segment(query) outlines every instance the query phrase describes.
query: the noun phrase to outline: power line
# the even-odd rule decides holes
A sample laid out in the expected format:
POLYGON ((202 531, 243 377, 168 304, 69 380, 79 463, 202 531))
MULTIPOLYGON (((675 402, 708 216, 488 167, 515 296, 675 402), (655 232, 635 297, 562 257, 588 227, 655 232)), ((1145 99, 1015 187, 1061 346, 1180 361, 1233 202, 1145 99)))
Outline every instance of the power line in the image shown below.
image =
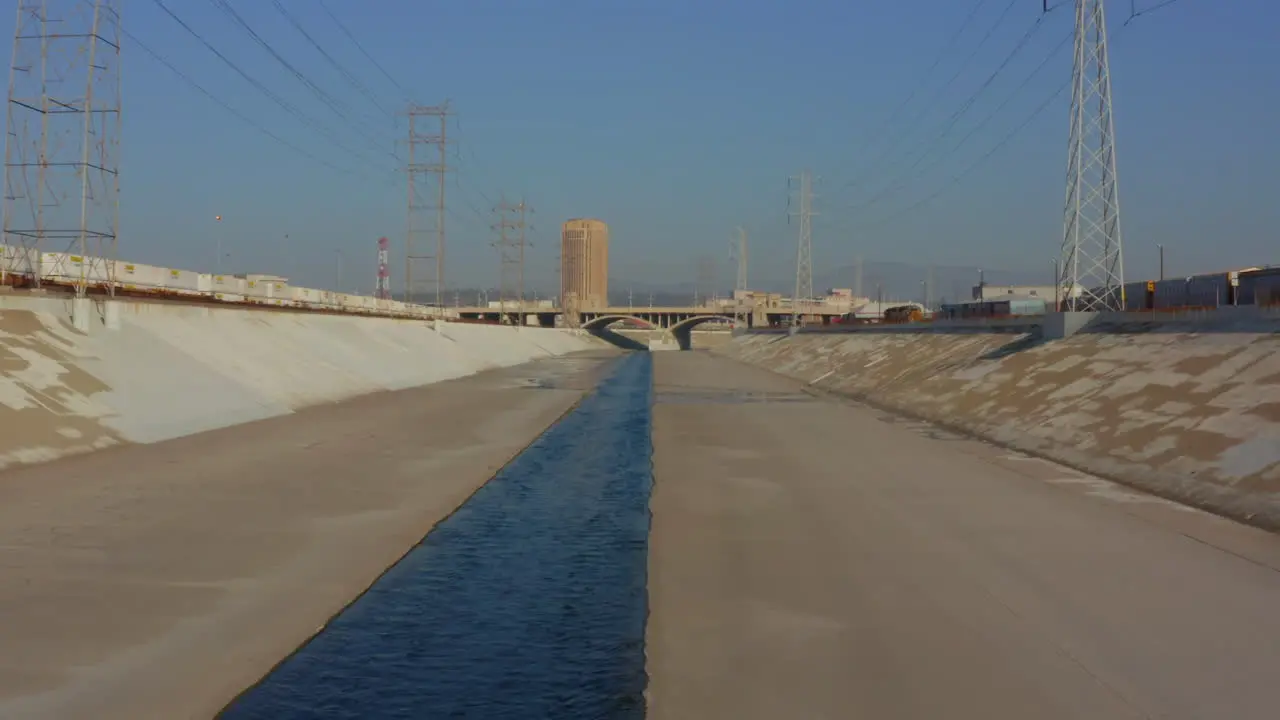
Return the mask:
POLYGON ((281 97, 256 78, 244 70, 214 46, 202 35, 193 28, 165 4, 164 0, 152 0, 156 5, 225 64, 262 93, 304 125, 322 135, 336 148, 366 162, 372 162, 367 156, 346 146, 336 137, 334 132, 322 123, 309 117, 294 105, 281 97))
POLYGON ((350 174, 355 171, 337 166, 296 145, 281 137, 255 120, 216 96, 186 74, 126 29, 122 29, 122 33, 134 44, 171 71, 186 83, 225 110, 262 134, 309 159, 337 172, 350 174))
MULTIPOLYGON (((948 180, 932 193, 886 216, 875 222, 858 228, 862 233, 883 227, 924 207, 955 187, 1002 150, 1019 135, 1060 97, 1066 89, 1072 85, 1074 77, 1059 85, 1054 93, 1050 96, 1018 124, 1003 136, 985 153, 948 180)), ((1110 36, 1108 44, 1113 45, 1123 34, 1123 28, 1110 36)))
POLYGON ((379 140, 368 134, 365 126, 352 120, 348 113, 350 109, 348 105, 322 88, 309 77, 286 59, 267 41, 252 28, 227 0, 210 0, 211 4, 219 9, 244 31, 278 63, 296 78, 300 82, 318 99, 332 111, 355 133, 380 152, 385 152, 399 163, 399 159, 395 154, 379 144, 379 140))
POLYGON ((1125 21, 1123 25, 1127 25, 1137 18, 1157 11, 1168 6, 1178 2, 1178 0, 1163 0, 1152 6, 1141 10, 1138 9, 1136 0, 1131 0, 1131 14, 1125 21))
POLYGON ((1069 81, 1059 86, 1057 90, 1020 123, 1005 135, 990 149, 962 171, 954 176, 935 192, 897 211, 875 223, 862 228, 863 232, 881 227, 928 204, 959 183, 1007 145, 1048 108, 1063 92, 1070 85, 1069 81))
MULTIPOLYGON (((917 84, 904 100, 897 106, 881 126, 874 133, 870 134, 857 154, 859 158, 867 152, 874 143, 874 139, 889 128, 894 127, 894 123, 905 109, 925 86, 928 80, 946 55, 956 44, 960 37, 969 26, 987 0, 978 0, 965 19, 922 76, 917 84)), ((845 187, 849 187, 855 184, 851 180, 845 187)))
POLYGON ((279 0, 272 0, 274 7, 324 58, 335 69, 354 87, 376 107, 389 117, 394 118, 394 114, 385 108, 369 88, 343 65, 339 62, 318 42, 310 35, 302 25, 284 6, 279 0))
POLYGON ((347 27, 327 6, 323 0, 316 0, 321 8, 366 58, 402 93, 406 102, 411 94, 370 54, 347 27))
MULTIPOLYGON (((1041 15, 1026 32, 1014 48, 984 83, 949 117, 945 126, 906 169, 881 191, 852 209, 857 210, 873 206, 882 199, 903 189, 945 159, 949 153, 945 153, 919 173, 906 177, 908 173, 912 173, 947 138, 963 116, 992 84, 995 80, 1021 52, 1039 29, 1045 16, 1041 15)), ((1060 43, 1013 92, 996 110, 981 121, 959 143, 952 147, 952 153, 963 145, 965 141, 997 114, 1046 67, 1048 63, 1073 37, 1069 32, 1060 43)))
POLYGON ((920 112, 916 114, 908 124, 908 130, 887 148, 867 170, 865 174, 871 176, 875 176, 875 171, 879 170, 883 163, 901 143, 914 132, 919 120, 926 115, 926 111, 939 101, 948 89, 952 87, 992 36, 1010 14, 1014 6, 1022 0, 1011 0, 1004 8, 994 24, 988 29, 972 52, 959 65, 956 70, 943 86, 934 95, 934 100, 930 103, 920 112))

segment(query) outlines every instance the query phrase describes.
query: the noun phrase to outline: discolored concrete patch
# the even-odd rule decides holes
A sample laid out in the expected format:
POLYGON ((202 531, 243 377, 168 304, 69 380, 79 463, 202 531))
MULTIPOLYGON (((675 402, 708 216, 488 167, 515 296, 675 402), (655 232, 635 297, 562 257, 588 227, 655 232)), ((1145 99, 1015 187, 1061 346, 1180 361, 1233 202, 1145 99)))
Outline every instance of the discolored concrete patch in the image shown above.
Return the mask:
POLYGON ((1280 527, 1280 336, 1268 326, 1253 332, 1156 332, 1132 334, 1088 333, 1048 344, 994 334, 812 334, 778 340, 777 336, 745 336, 717 352, 796 378, 819 388, 876 404, 1062 462, 1239 517, 1280 527))
POLYGON ((104 382, 81 369, 78 363, 81 358, 73 354, 76 333, 64 324, 52 323, 37 313, 19 310, 0 310, 0 429, 0 469, 13 465, 45 461, 69 454, 103 448, 125 442, 120 435, 101 422, 111 411, 93 398, 96 394, 110 389, 104 382))

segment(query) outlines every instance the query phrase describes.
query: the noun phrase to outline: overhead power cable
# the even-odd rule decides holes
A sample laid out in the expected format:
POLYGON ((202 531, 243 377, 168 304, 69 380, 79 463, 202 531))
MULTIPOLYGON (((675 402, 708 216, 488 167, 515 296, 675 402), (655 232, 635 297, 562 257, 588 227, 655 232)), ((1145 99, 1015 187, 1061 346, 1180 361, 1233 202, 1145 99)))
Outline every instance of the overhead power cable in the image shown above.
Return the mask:
POLYGON ((406 103, 411 95, 364 47, 342 21, 331 11, 323 0, 316 0, 321 8, 346 36, 369 61, 376 68, 401 92, 406 103))
MULTIPOLYGON (((856 155, 859 159, 869 151, 874 143, 875 138, 880 136, 888 129, 894 127, 900 115, 925 86, 927 82, 947 54, 956 44, 960 37, 969 26, 987 0, 978 0, 965 19, 933 61, 909 94, 890 114, 883 124, 867 137, 866 141, 859 150, 856 155)), ((852 181, 845 186, 853 185, 852 181)))
POLYGON ((332 56, 323 46, 310 35, 300 21, 278 0, 272 0, 274 7, 322 56, 337 71, 358 91, 376 107, 382 112, 394 119, 394 114, 385 108, 370 88, 332 56))
MULTIPOLYGON (((942 87, 935 93, 933 101, 926 105, 924 109, 913 116, 912 120, 908 122, 907 130, 888 146, 867 169, 863 175, 874 176, 884 163, 898 147, 904 139, 911 136, 921 119, 926 115, 928 110, 940 100, 947 90, 951 88, 1010 14, 1015 6, 1023 0, 1010 0, 996 20, 982 37, 977 45, 967 57, 957 67, 955 71, 942 87)), ((853 181, 846 186, 852 186, 859 183, 853 181)))
POLYGON ((337 166, 281 137, 255 120, 216 96, 191 78, 125 28, 121 28, 122 33, 130 40, 133 45, 141 49, 172 72, 189 85, 228 112, 259 132, 278 143, 319 164, 342 174, 360 174, 347 168, 337 166))
POLYGON ((152 0, 156 5, 182 27, 182 28, 245 80, 304 125, 322 135, 336 148, 366 162, 372 162, 367 156, 350 148, 341 142, 333 131, 322 123, 309 117, 294 105, 281 97, 255 77, 249 74, 220 51, 165 4, 164 0, 152 0))
POLYGON ((1138 9, 1136 0, 1131 0, 1131 15, 1125 20, 1124 25, 1127 25, 1137 18, 1157 11, 1168 6, 1178 2, 1178 0, 1163 0, 1152 6, 1142 9, 1138 9))
POLYGON ((1050 106, 1071 85, 1069 80, 1064 83, 1049 97, 1019 124, 1005 135, 990 149, 962 171, 951 178, 942 186, 929 195, 887 216, 876 222, 861 228, 862 233, 881 227, 902 217, 928 204, 959 183, 983 165, 1015 138, 1050 106))
POLYGON ((355 121, 349 115, 350 108, 347 104, 326 91, 286 59, 267 41, 252 28, 227 0, 210 0, 211 4, 219 9, 244 31, 278 63, 296 78, 300 82, 318 99, 332 111, 357 135, 367 142, 380 153, 384 152, 399 163, 399 158, 380 143, 380 141, 368 134, 366 127, 355 121))
MULTIPOLYGON (((872 206, 885 197, 902 189, 920 174, 907 176, 918 168, 924 160, 948 138, 960 120, 1023 50, 1043 25, 1043 14, 1027 30, 1012 50, 974 93, 950 115, 941 131, 929 142, 910 165, 895 175, 894 179, 879 192, 853 209, 860 209, 872 206)), ((1036 68, 1033 72, 1014 92, 1010 97, 1014 96, 1030 82, 1047 64, 1074 36, 1071 32, 1036 68)), ((1007 99, 1000 107, 1001 109, 1008 103, 1007 99)), ((937 160, 925 169, 936 165, 937 160)), ((985 124, 986 119, 978 124, 985 124)), ((988 115, 987 121, 993 116, 988 115)), ((958 149, 959 144, 952 149, 958 149)))

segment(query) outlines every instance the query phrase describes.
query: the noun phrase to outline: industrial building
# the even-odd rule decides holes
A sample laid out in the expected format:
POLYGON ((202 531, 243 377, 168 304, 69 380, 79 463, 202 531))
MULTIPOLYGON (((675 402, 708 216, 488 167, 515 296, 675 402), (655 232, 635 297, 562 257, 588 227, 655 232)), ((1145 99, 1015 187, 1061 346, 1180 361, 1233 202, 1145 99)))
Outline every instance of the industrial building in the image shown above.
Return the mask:
POLYGON ((562 307, 572 312, 601 309, 608 306, 608 255, 609 233, 608 227, 604 222, 594 219, 571 219, 562 224, 561 265, 561 299, 562 307))

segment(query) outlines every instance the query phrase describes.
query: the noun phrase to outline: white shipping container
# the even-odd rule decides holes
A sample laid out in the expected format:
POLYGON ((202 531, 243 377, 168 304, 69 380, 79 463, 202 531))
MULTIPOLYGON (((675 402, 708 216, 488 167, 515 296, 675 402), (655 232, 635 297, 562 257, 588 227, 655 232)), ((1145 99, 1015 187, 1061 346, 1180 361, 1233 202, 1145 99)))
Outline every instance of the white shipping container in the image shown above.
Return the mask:
POLYGON ((34 277, 41 264, 39 251, 32 249, 25 249, 19 246, 0 245, 0 259, 5 273, 21 275, 34 277))
POLYGON ((163 287, 163 280, 166 270, 155 266, 133 263, 117 263, 116 269, 117 273, 117 282, 126 290, 150 291, 163 287))
POLYGON ((315 289, 289 286, 288 290, 291 298, 294 302, 310 304, 320 302, 322 297, 321 291, 315 289))
POLYGON ((231 293, 223 293, 219 292, 214 294, 215 299, 225 302, 242 302, 245 300, 245 296, 241 294, 231 293))
POLYGON ((244 281, 244 293, 248 298, 263 299, 269 298, 271 285, 269 282, 248 279, 244 281))
POLYGON ((82 279, 91 284, 105 284, 108 280, 107 260, 100 258, 69 253, 41 253, 41 268, 42 278, 51 282, 70 283, 78 282, 82 279))
POLYGON ((168 268, 161 268, 164 272, 164 286, 166 290, 183 294, 196 294, 200 292, 199 272, 168 268))
POLYGON ((245 288, 246 282, 243 278, 239 278, 231 275, 213 275, 211 279, 212 289, 215 294, 219 293, 239 296, 242 298, 245 292, 245 288))

